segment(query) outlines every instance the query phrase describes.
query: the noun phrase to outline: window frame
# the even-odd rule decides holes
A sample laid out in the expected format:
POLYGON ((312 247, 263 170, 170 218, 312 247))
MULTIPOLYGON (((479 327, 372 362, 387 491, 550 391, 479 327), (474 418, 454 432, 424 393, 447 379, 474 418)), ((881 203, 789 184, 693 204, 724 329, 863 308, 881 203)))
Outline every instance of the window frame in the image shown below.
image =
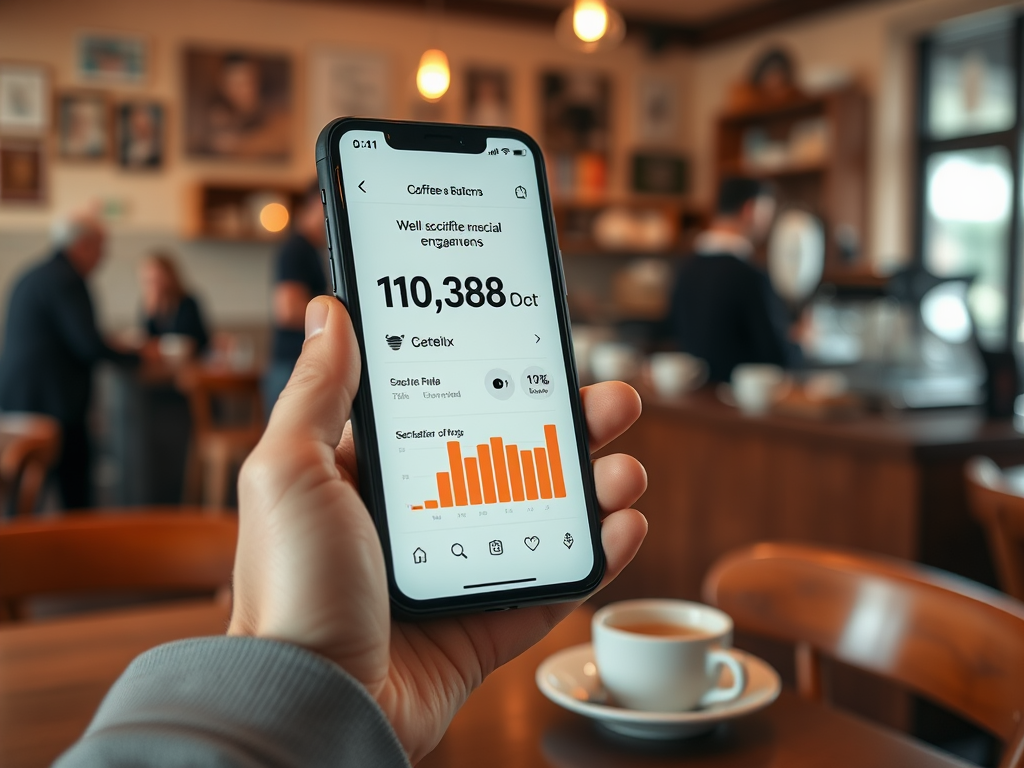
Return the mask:
POLYGON ((1001 147, 1008 153, 1011 172, 1011 210, 1006 248, 1007 312, 1001 350, 1005 351, 1022 345, 1018 338, 1018 328, 1021 323, 1021 296, 1022 200, 1022 153, 1024 149, 1024 33, 1024 14, 1016 13, 1012 16, 1013 30, 1010 41, 1010 58, 1015 78, 1014 96, 1016 101, 1013 124, 1005 130, 940 139, 930 137, 929 129, 932 53, 935 45, 936 31, 919 39, 917 49, 916 160, 915 176, 916 186, 914 233, 914 267, 925 269, 925 249, 928 160, 935 154, 952 151, 1001 147))

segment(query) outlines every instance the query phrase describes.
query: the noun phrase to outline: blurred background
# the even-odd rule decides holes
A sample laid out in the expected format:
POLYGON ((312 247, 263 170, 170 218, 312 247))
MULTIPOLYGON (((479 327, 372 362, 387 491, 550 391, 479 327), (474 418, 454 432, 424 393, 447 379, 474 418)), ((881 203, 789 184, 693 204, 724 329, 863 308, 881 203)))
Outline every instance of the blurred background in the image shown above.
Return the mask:
MULTIPOLYGON (((217 0, 140 3, 126 0, 0 0, 0 486, 5 520, 68 509, 231 508, 236 475, 301 350, 303 309, 311 297, 328 291, 322 207, 314 179, 314 141, 324 124, 341 115, 508 125, 530 132, 543 146, 563 257, 580 379, 626 379, 640 390, 646 409, 637 426, 610 449, 633 452, 649 469, 650 489, 639 504, 657 534, 600 601, 639 596, 699 597, 700 580, 716 556, 752 541, 783 538, 867 550, 934 565, 988 584, 1007 586, 970 498, 964 466, 979 454, 1006 468, 1024 464, 1021 416, 1022 81, 1024 70, 1024 9, 1018 4, 971 0, 217 0)), ((890 724, 910 727, 909 705, 862 680, 848 688, 846 703, 890 724)), ((946 721, 917 717, 918 733, 957 737, 946 721)), ((1024 473, 1008 469, 1002 482, 1024 495, 1024 473)))

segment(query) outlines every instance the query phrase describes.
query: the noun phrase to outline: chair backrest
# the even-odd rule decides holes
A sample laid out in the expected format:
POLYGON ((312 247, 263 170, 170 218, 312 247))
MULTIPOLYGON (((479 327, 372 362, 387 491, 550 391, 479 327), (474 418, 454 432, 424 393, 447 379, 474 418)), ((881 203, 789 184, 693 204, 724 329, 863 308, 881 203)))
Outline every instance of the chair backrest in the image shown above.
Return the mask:
POLYGON ((57 460, 61 443, 61 431, 59 423, 51 417, 40 414, 22 413, 0 413, 0 518, 6 513, 21 516, 30 516, 33 512, 50 468, 57 460))
POLYGON ((188 396, 194 434, 200 436, 226 428, 236 430, 240 428, 256 430, 262 429, 264 423, 259 373, 252 371, 235 371, 230 369, 206 368, 197 365, 187 367, 178 375, 178 387, 188 396))
MULTIPOLYGON (((897 682, 964 716, 1007 742, 1003 765, 1018 765, 1024 734, 1020 723, 1024 708, 1024 606, 1001 593, 944 572, 893 559, 803 545, 759 544, 724 555, 714 564, 704 580, 704 598, 732 616, 738 629, 790 642, 897 682)), ((820 685, 797 680, 802 693, 820 691, 820 685)), ((810 673, 806 665, 798 664, 798 675, 810 673)))
POLYGON ((1000 468, 990 459, 983 457, 975 457, 969 461, 966 467, 966 480, 968 501, 972 513, 984 527, 1002 587, 1011 596, 1024 601, 1024 497, 1012 489, 1006 481, 1000 468))
POLYGON ((236 546, 238 523, 234 514, 162 513, 148 514, 94 514, 35 521, 17 521, 0 527, 0 602, 11 602, 34 596, 53 594, 96 593, 115 591, 216 590, 230 583, 236 546))

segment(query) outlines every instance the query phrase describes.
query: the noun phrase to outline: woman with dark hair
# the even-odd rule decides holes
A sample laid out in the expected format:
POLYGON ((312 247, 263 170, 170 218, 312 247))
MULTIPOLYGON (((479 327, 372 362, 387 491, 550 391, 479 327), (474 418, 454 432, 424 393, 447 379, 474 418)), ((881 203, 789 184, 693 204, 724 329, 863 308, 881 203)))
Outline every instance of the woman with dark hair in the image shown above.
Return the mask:
POLYGON ((161 252, 151 254, 143 263, 140 272, 145 329, 150 337, 154 339, 167 334, 185 335, 195 340, 195 353, 202 353, 208 345, 209 338, 198 303, 195 298, 187 294, 184 288, 173 257, 161 252))

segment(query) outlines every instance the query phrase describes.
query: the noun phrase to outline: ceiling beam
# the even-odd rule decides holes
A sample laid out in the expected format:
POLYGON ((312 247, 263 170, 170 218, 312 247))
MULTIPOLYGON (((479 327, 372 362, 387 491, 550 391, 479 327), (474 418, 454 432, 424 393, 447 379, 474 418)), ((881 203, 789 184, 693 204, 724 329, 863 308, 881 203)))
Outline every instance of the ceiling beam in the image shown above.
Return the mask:
MULTIPOLYGON (((667 19, 623 14, 629 35, 643 37, 652 48, 659 49, 669 46, 697 48, 718 44, 790 21, 870 0, 765 0, 750 7, 715 17, 699 23, 685 24, 667 19)), ((546 4, 513 0, 320 0, 331 3, 408 9, 429 13, 433 12, 504 21, 553 26, 563 9, 546 4)), ((567 7, 572 0, 566 0, 567 7)))

